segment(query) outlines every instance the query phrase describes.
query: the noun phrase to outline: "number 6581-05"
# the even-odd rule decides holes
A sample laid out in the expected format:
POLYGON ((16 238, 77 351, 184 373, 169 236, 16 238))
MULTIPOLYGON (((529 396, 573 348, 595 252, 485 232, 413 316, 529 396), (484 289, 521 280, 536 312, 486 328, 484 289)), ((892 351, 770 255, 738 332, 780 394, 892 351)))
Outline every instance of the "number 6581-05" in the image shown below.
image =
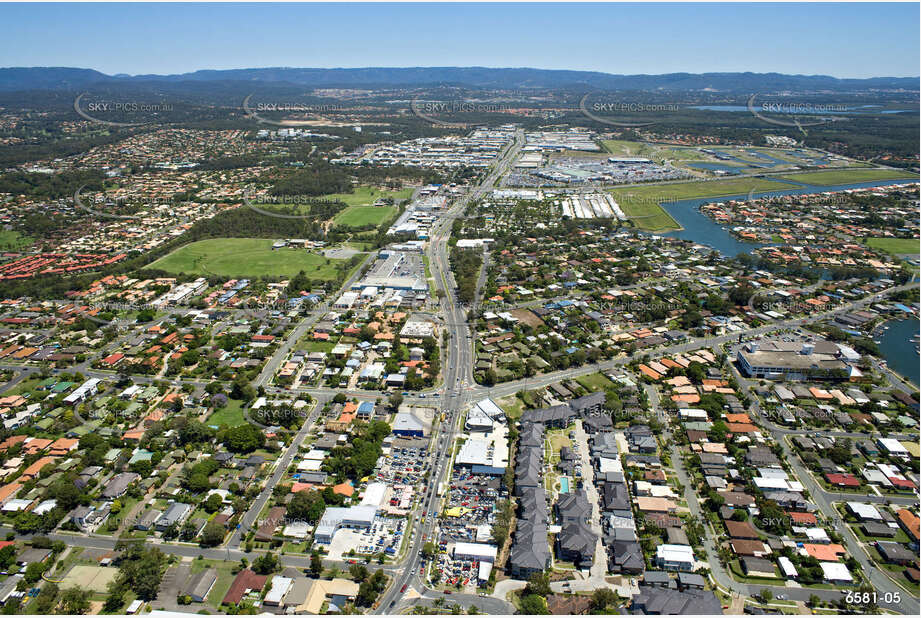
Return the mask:
POLYGON ((887 604, 901 602, 901 596, 899 591, 887 592, 880 594, 876 592, 847 591, 845 595, 845 601, 850 604, 863 605, 877 604, 879 601, 887 604))

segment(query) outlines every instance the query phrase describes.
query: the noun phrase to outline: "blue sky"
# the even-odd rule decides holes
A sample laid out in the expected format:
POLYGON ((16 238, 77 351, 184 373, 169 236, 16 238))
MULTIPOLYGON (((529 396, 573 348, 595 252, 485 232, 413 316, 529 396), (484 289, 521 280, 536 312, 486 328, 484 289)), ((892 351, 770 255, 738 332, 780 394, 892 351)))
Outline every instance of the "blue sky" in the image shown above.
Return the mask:
POLYGON ((91 68, 108 73, 178 73, 201 69, 266 67, 461 66, 520 67, 591 70, 628 74, 645 73, 746 71, 833 75, 838 77, 913 76, 919 75, 919 4, 778 4, 305 4, 0 4, 0 21, 7 26, 0 40, 0 66, 65 66, 91 68))

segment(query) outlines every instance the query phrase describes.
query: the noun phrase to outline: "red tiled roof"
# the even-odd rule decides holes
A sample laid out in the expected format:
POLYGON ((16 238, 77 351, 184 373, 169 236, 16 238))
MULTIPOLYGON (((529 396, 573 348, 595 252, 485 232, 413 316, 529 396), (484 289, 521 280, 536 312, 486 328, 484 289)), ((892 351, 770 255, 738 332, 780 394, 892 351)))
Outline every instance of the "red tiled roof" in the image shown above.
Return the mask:
POLYGON ((818 544, 804 543, 803 548, 809 556, 813 557, 821 561, 838 561, 839 555, 847 553, 845 549, 841 544, 818 544))
POLYGON ((817 519, 814 514, 806 512, 787 512, 787 514, 791 519, 794 524, 801 525, 817 525, 817 519))
POLYGON ((850 487, 858 487, 860 483, 859 479, 852 474, 846 473, 827 473, 825 476, 827 482, 834 485, 850 487))
POLYGON ((225 604, 234 605, 240 603, 247 591, 248 590, 262 590, 266 583, 268 576, 258 575, 253 571, 249 569, 244 569, 238 573, 222 602, 225 604))

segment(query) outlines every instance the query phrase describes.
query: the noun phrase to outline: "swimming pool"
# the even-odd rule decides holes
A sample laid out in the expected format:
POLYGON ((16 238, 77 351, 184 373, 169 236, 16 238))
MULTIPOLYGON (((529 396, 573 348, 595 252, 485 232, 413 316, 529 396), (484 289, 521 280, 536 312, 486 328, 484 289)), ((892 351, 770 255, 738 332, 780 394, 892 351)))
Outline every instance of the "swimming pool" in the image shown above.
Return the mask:
POLYGON ((562 477, 560 480, 560 487, 561 485, 560 493, 569 493, 569 478, 567 477, 562 477))

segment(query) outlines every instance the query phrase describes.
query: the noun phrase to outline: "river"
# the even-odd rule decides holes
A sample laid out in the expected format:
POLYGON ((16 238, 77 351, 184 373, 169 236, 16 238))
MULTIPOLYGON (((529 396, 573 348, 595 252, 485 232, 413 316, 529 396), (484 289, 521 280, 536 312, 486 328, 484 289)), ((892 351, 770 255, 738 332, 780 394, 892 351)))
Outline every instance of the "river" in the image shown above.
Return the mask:
MULTIPOLYGON (((682 230, 665 233, 661 235, 689 240, 712 248, 729 257, 733 257, 741 253, 749 253, 766 244, 742 242, 731 235, 727 228, 719 225, 700 211, 700 206, 704 204, 733 200, 743 200, 749 198, 745 193, 740 195, 690 199, 661 203, 662 207, 682 226, 682 230)), ((755 198, 817 193, 850 189, 891 185, 917 181, 914 179, 876 181, 826 186, 812 185, 791 181, 777 181, 779 186, 796 186, 796 189, 780 189, 776 191, 757 192, 753 194, 755 198)))
POLYGON ((875 337, 879 342, 881 356, 886 359, 889 368, 910 381, 914 385, 919 385, 919 356, 916 348, 917 344, 912 338, 919 334, 919 322, 917 318, 912 317, 905 319, 892 320, 886 323, 887 330, 877 331, 875 337))

